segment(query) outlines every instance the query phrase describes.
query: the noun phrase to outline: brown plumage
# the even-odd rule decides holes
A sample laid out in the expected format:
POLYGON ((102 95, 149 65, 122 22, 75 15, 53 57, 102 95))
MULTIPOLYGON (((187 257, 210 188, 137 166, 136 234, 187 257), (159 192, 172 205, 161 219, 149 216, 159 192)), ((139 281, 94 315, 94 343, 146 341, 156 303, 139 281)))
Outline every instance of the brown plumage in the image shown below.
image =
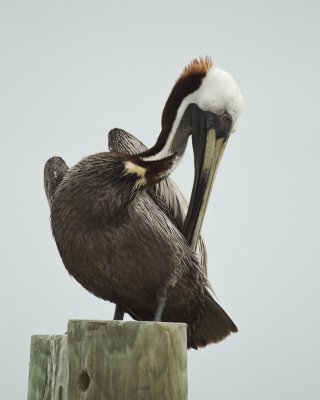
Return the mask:
POLYGON ((178 80, 184 80, 187 76, 191 76, 199 74, 206 74, 209 69, 213 67, 213 62, 209 56, 204 56, 206 57, 199 57, 199 59, 195 59, 190 62, 185 68, 180 76, 178 80))
POLYGON ((191 128, 189 115, 204 115, 197 107, 188 108, 175 134, 179 140, 173 141, 172 151, 160 158, 175 116, 183 98, 198 88, 205 74, 205 67, 210 67, 210 60, 201 60, 201 66, 194 62, 185 70, 172 91, 165 106, 162 121, 162 131, 155 146, 148 150, 132 136, 117 130, 110 133, 109 142, 113 143, 112 152, 100 153, 86 157, 69 170, 61 158, 55 157, 49 160, 45 167, 45 187, 51 210, 51 222, 53 234, 64 265, 70 274, 86 289, 102 299, 115 303, 134 318, 141 320, 151 320, 158 314, 160 301, 165 301, 164 311, 159 313, 163 321, 184 322, 188 324, 188 347, 198 348, 223 339, 238 328, 212 297, 206 277, 206 259, 202 241, 198 242, 198 254, 193 251, 182 232, 187 206, 174 192, 174 186, 167 177, 183 153, 191 128), (163 194, 167 184, 167 195, 163 194), (184 210, 177 213, 177 207, 184 210), (130 144, 125 142, 128 137, 130 144))

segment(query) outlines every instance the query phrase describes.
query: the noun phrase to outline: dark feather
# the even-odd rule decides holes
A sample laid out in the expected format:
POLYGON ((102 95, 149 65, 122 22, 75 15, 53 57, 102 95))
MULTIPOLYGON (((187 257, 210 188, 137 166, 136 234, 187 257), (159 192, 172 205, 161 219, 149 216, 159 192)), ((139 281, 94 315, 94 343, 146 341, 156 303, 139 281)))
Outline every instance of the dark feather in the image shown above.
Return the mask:
POLYGON ((54 156, 49 159, 46 163, 44 169, 44 183, 45 191, 50 209, 52 204, 55 192, 58 186, 61 182, 63 178, 66 174, 68 170, 68 167, 64 160, 60 157, 54 156))
MULTIPOLYGON (((55 157, 48 161, 45 168, 45 189, 51 209, 51 222, 53 234, 62 259, 67 270, 81 285, 98 297, 115 303, 134 318, 142 320, 151 320, 156 309, 158 296, 166 289, 167 301, 162 317, 162 321, 175 322, 183 322, 188 324, 188 346, 196 348, 222 339, 237 330, 232 321, 211 296, 208 289, 208 282, 202 272, 199 258, 190 247, 181 231, 186 205, 184 198, 171 181, 167 180, 164 186, 159 186, 147 192, 136 185, 139 174, 126 172, 127 154, 117 152, 109 153, 105 152, 86 157, 73 167, 69 169, 62 159, 55 157)), ((122 134, 117 131, 116 140, 120 140, 122 134)), ((130 144, 129 149, 137 148, 130 144)))
MULTIPOLYGON (((179 189, 174 180, 170 178, 166 178, 152 187, 148 190, 149 194, 155 202, 177 227, 181 232, 188 209, 188 203, 184 196, 179 189)), ((146 151, 147 147, 133 135, 119 128, 115 128, 110 131, 108 135, 108 145, 110 151, 127 154, 137 154, 146 151)), ((202 237, 200 237, 197 246, 197 253, 199 258, 202 271, 206 277, 207 275, 207 258, 206 249, 202 237)))

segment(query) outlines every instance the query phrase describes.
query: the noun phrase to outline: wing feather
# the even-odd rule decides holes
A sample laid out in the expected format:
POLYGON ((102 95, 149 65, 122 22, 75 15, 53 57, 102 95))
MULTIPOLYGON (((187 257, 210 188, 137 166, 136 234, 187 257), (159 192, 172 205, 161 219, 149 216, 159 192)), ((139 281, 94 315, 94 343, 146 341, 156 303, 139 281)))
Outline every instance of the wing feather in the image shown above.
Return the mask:
MULTIPOLYGON (((176 184, 171 178, 166 178, 157 184, 149 190, 149 193, 155 202, 166 214, 174 223, 181 232, 188 209, 188 203, 176 184)), ((120 153, 131 154, 136 154, 147 150, 147 147, 140 141, 131 134, 119 128, 115 128, 110 131, 108 135, 108 140, 109 150, 120 153)), ((200 236, 197 246, 197 253, 199 257, 203 273, 207 276, 207 260, 206 249, 202 238, 200 236)))
POLYGON ((55 156, 50 158, 46 163, 44 169, 44 185, 45 191, 49 205, 50 209, 52 204, 55 192, 68 170, 68 167, 64 160, 60 157, 55 156))

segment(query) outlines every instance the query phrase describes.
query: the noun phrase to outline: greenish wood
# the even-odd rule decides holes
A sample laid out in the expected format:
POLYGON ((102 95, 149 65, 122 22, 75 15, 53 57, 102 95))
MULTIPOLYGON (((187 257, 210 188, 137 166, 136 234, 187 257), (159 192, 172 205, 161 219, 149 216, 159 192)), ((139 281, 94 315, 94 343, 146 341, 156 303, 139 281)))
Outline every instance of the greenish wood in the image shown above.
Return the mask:
POLYGON ((28 400, 66 400, 67 378, 67 368, 64 367, 67 365, 67 339, 66 335, 62 336, 34 335, 31 339, 30 364, 29 371, 28 400))
POLYGON ((39 336, 32 336, 31 341, 29 373, 28 400, 45 399, 45 393, 47 390, 47 377, 48 351, 50 336, 47 335, 39 336))
POLYGON ((186 325, 174 323, 125 321, 93 321, 71 320, 68 325, 67 335, 61 336, 32 336, 31 347, 28 400, 132 400, 136 399, 143 400, 187 400, 187 352, 186 325))

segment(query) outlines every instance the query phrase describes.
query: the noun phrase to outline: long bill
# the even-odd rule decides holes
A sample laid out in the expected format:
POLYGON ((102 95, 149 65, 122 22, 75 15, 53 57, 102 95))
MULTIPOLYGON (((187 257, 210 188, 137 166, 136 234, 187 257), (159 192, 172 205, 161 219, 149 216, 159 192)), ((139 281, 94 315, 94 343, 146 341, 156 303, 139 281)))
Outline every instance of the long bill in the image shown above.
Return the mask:
POLYGON ((195 166, 195 174, 191 198, 187 215, 185 220, 183 232, 192 249, 196 251, 196 248, 202 225, 212 187, 219 165, 221 159, 228 140, 228 136, 222 137, 216 131, 214 127, 206 129, 202 126, 198 132, 193 137, 194 158, 195 166))

